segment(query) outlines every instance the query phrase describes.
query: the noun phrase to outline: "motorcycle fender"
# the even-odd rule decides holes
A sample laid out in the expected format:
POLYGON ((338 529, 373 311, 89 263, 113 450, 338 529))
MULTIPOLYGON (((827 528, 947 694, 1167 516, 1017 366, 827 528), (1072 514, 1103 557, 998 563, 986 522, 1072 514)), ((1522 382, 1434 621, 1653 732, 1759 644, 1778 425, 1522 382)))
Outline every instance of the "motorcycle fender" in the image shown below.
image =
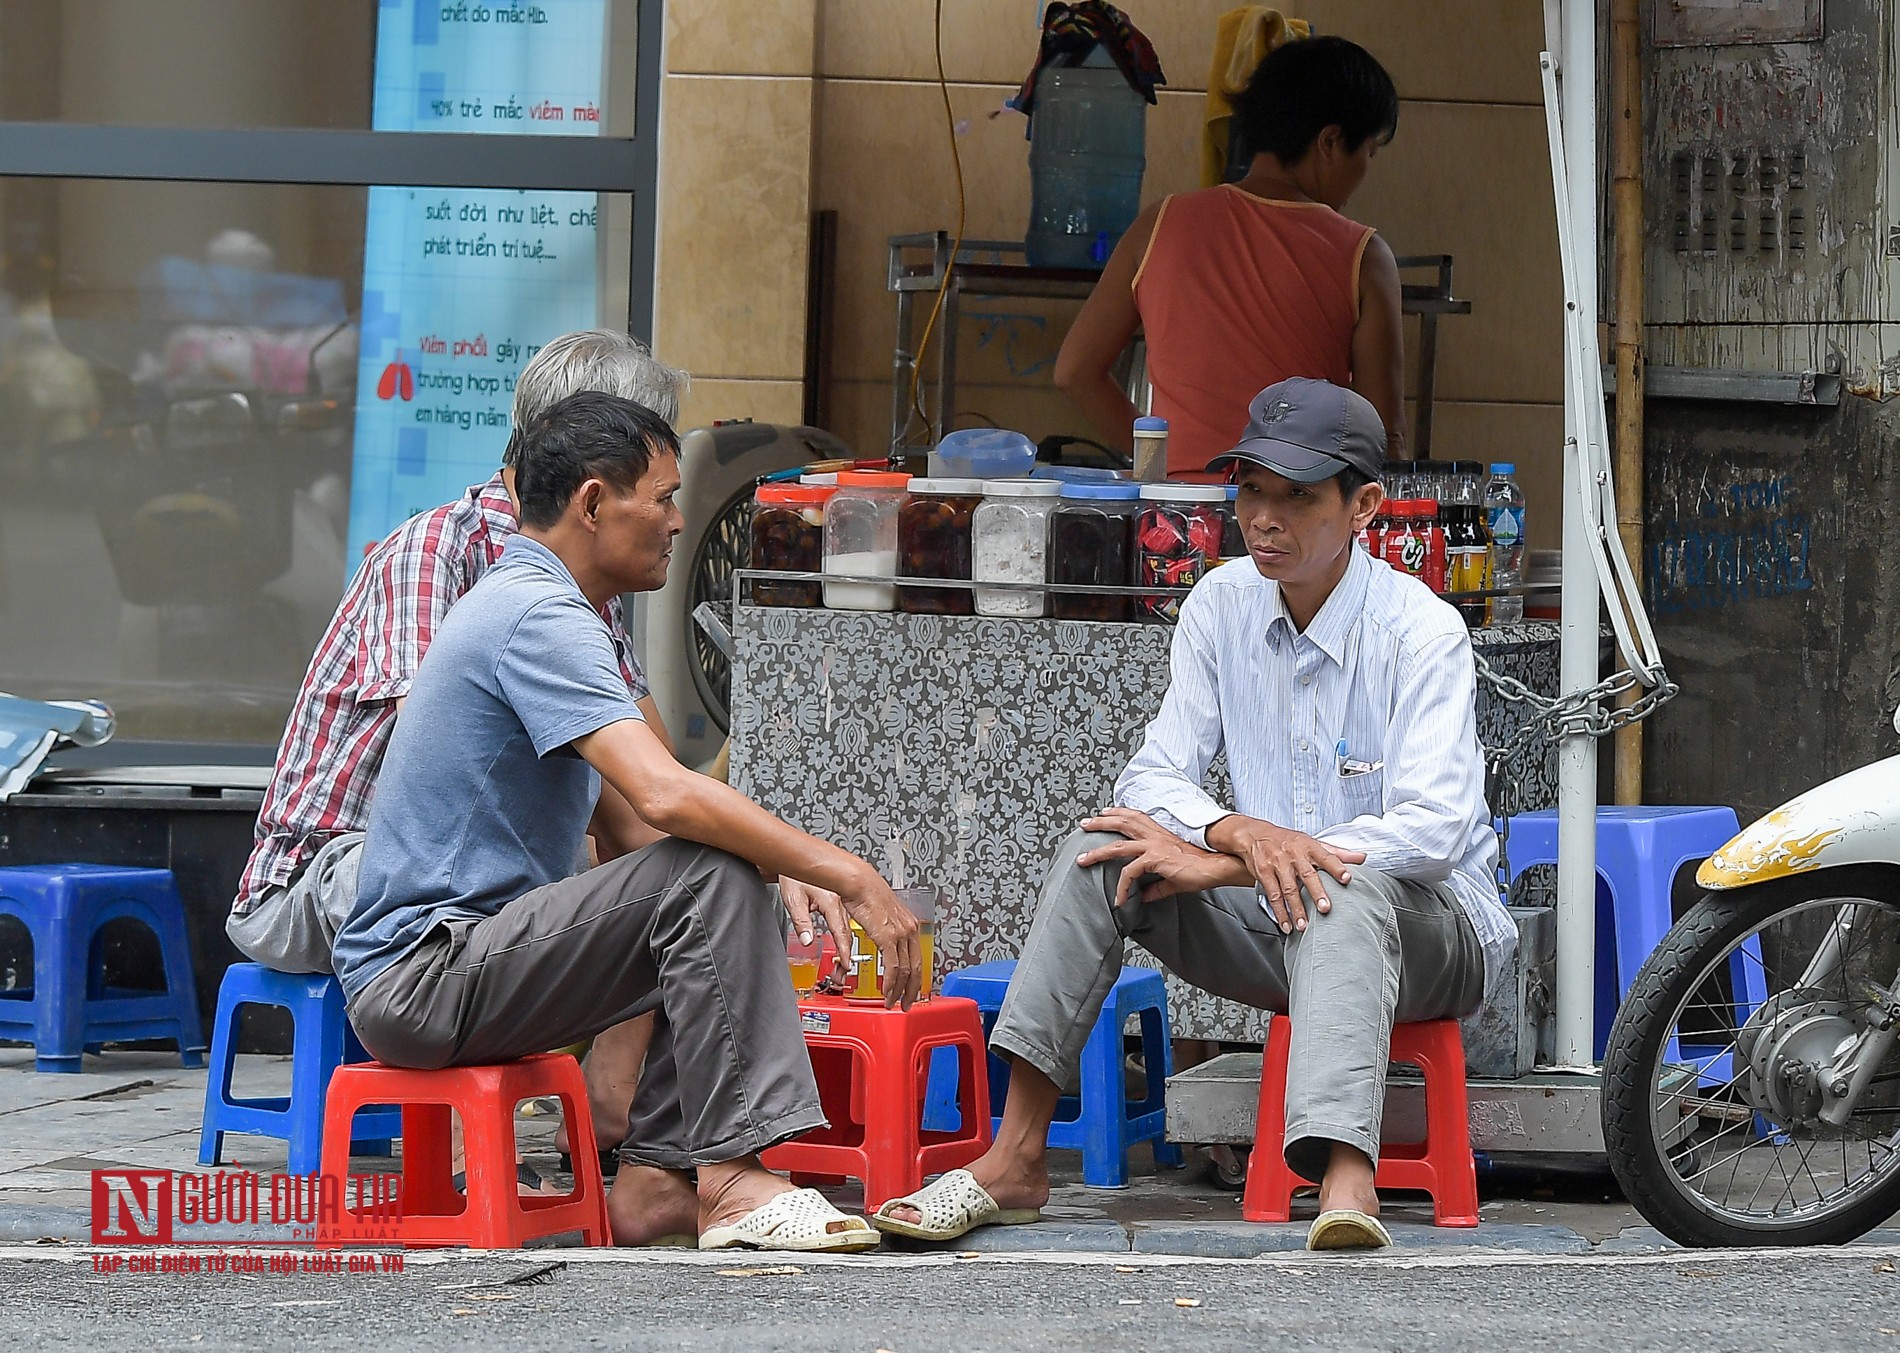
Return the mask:
POLYGON ((1820 869, 1855 864, 1900 862, 1900 756, 1879 761, 1813 788, 1753 823, 1713 855, 1699 869, 1696 882, 1705 889, 1728 890, 1820 869))

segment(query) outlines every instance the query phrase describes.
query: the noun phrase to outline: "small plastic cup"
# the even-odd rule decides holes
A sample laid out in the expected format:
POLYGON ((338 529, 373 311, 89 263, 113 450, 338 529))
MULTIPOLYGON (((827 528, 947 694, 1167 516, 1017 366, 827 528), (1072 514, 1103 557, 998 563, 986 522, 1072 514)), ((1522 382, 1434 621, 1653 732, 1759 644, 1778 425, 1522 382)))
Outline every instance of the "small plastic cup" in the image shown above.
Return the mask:
POLYGON ((920 931, 921 967, 920 997, 927 1000, 932 996, 934 985, 934 930, 940 893, 935 886, 894 890, 898 899, 918 921, 920 931))
POLYGON ((796 995, 802 1000, 811 997, 816 989, 822 957, 823 937, 816 932, 808 942, 802 939, 794 929, 788 937, 786 947, 792 984, 796 995))

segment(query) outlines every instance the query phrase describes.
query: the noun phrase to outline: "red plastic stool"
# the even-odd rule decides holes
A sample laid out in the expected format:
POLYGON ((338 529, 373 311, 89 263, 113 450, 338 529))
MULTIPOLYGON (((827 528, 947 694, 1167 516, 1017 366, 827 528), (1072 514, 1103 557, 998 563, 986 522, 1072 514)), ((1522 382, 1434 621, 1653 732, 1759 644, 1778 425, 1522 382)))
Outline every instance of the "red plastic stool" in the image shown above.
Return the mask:
POLYGON ((986 1053, 978 1004, 968 998, 937 997, 902 1010, 836 998, 817 998, 799 1002, 805 1037, 829 1125, 767 1150, 760 1158, 768 1168, 791 1171, 796 1181, 855 1176, 863 1181, 866 1210, 921 1188, 923 1177, 967 1165, 985 1152, 992 1140, 986 1053), (921 1127, 931 1051, 946 1046, 957 1049, 960 1129, 928 1132, 921 1127))
POLYGON ((454 1246, 500 1249, 520 1248, 529 1240, 578 1230, 593 1247, 612 1244, 586 1085, 578 1062, 568 1054, 540 1054, 507 1063, 426 1071, 395 1068, 373 1062, 341 1065, 329 1080, 323 1135, 322 1172, 345 1188, 345 1203, 334 1222, 319 1223, 317 1244, 326 1249, 348 1244, 400 1244, 407 1247, 454 1246), (575 1188, 559 1197, 522 1196, 518 1190, 514 1120, 518 1103, 539 1096, 559 1098, 571 1141, 575 1188), (398 1104, 403 1112, 400 1205, 352 1210, 348 1178, 352 1120, 359 1108, 398 1104), (466 1196, 453 1186, 451 1108, 462 1117, 466 1158, 466 1196))
MULTIPOLYGON (((1424 1075, 1427 1109, 1427 1139, 1421 1144, 1387 1144, 1377 1160, 1375 1180, 1377 1187, 1426 1191, 1433 1197, 1434 1223, 1442 1227, 1478 1227, 1479 1209, 1474 1158, 1470 1149, 1464 1057, 1458 1021, 1443 1019, 1395 1025, 1388 1059, 1418 1066, 1424 1075)), ((1292 1194, 1301 1181, 1285 1162, 1285 1087, 1291 1038, 1290 1019, 1277 1015, 1271 1021, 1263 1068, 1254 1147, 1250 1155, 1242 1206, 1243 1217, 1250 1222, 1283 1222, 1289 1219, 1292 1194)))

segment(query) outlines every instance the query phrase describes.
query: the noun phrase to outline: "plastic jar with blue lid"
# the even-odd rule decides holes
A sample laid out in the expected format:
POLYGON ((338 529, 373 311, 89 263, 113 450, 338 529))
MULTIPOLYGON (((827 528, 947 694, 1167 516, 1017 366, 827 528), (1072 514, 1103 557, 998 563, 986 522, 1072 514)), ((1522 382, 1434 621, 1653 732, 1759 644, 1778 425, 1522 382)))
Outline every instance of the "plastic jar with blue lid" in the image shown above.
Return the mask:
POLYGON ((1130 596, 1064 593, 1061 585, 1129 587, 1133 581, 1134 529, 1141 487, 1126 481, 1110 483, 1067 483, 1063 487, 1060 501, 1051 518, 1049 579, 1053 585, 1052 611, 1058 619, 1126 621, 1132 616, 1130 596))

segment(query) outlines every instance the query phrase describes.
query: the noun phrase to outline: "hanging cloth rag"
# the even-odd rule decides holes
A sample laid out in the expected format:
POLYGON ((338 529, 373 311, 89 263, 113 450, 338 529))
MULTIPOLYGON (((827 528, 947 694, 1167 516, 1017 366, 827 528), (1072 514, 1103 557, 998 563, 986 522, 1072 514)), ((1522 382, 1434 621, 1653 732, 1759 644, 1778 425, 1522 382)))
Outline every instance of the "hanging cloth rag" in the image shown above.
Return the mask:
POLYGON ((19 698, 0 691, 0 803, 27 785, 58 742, 81 747, 95 747, 112 738, 117 725, 111 709, 96 701, 65 701, 43 702, 19 698))
POLYGON ((1098 43, 1105 49, 1130 85, 1149 105, 1158 102, 1154 87, 1167 83, 1152 45, 1121 10, 1101 0, 1077 0, 1077 4, 1057 1, 1046 8, 1036 63, 1008 105, 1028 116, 1033 114, 1037 80, 1045 66, 1080 66, 1098 43))
POLYGON ((1254 5, 1227 11, 1218 21, 1213 58, 1208 81, 1202 137, 1202 187, 1216 186, 1227 180, 1233 101, 1243 92, 1256 68, 1266 55, 1286 41, 1311 36, 1311 26, 1307 20, 1287 18, 1277 9, 1254 5))

